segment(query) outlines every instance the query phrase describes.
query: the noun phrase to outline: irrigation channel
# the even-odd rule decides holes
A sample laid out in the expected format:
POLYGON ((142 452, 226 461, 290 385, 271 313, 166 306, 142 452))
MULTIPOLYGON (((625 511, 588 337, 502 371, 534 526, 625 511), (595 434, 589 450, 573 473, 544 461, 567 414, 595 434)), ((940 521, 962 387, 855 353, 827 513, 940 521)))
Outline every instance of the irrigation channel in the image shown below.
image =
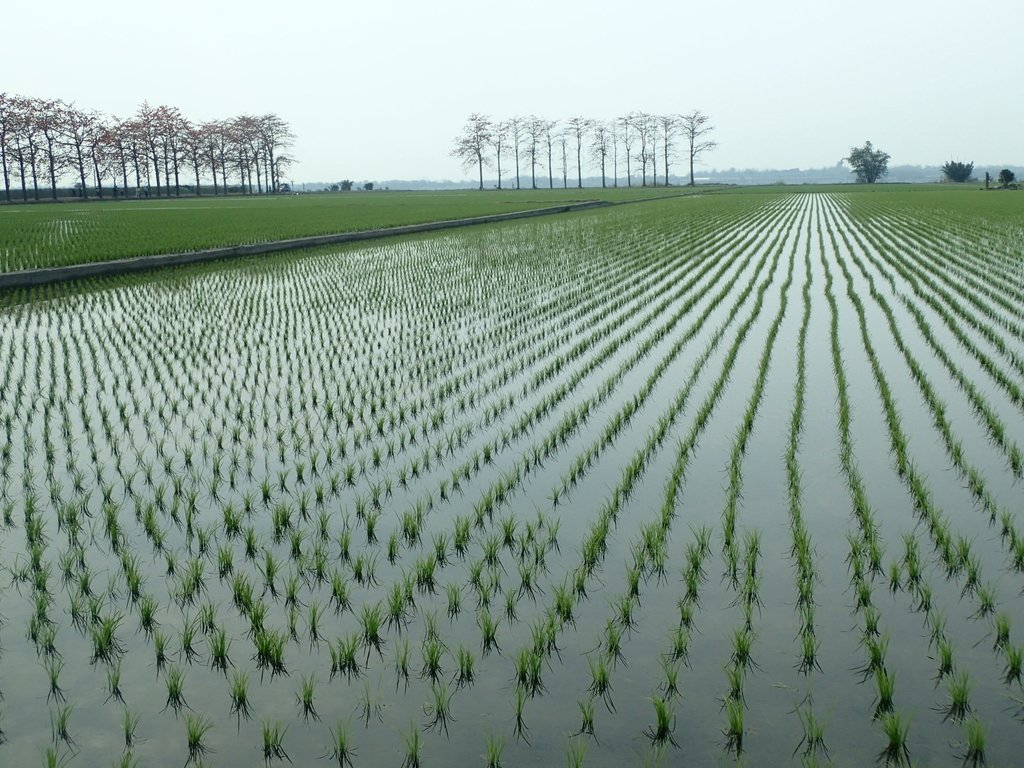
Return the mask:
POLYGON ((1024 312, 1019 259, 996 224, 979 232, 870 196, 801 193, 680 200, 432 236, 40 289, 0 311, 0 760, 6 765, 520 765, 747 764, 1012 765, 1024 750, 1022 454, 1024 435, 1024 312))

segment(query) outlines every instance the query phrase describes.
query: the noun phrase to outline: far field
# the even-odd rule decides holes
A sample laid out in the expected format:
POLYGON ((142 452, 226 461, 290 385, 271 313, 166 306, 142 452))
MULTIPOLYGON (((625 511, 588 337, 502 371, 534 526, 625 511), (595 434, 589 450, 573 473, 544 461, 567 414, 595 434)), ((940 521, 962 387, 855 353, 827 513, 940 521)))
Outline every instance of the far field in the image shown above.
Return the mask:
POLYGON ((402 765, 1018 765, 1024 748, 1024 195, 937 188, 738 190, 337 248, 258 257, 19 291, 0 311, 0 764, 21 765, 402 765))
POLYGON ((613 188, 501 191, 375 192, 319 193, 278 196, 165 198, 142 200, 0 205, 0 272, 204 249, 308 236, 374 229, 543 208, 590 200, 623 201, 707 191, 682 188, 613 188))

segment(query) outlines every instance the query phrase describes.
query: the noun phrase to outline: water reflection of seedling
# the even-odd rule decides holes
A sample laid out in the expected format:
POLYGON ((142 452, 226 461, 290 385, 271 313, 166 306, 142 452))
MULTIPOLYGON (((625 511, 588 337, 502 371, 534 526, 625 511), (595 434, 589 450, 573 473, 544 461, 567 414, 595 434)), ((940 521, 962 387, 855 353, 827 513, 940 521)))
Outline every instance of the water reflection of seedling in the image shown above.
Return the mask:
POLYGON ((108 687, 108 696, 104 703, 108 701, 112 698, 123 704, 124 704, 123 692, 121 688, 121 660, 119 659, 107 667, 108 687))
POLYGON ((371 694, 370 685, 368 679, 364 683, 363 692, 359 701, 359 708, 361 712, 365 727, 368 727, 371 717, 376 718, 379 722, 383 723, 383 713, 384 705, 378 689, 377 694, 371 694))
POLYGON ((524 717, 524 708, 527 697, 523 689, 517 686, 514 692, 514 707, 515 719, 513 733, 518 740, 521 739, 529 745, 529 741, 526 737, 527 728, 524 717))

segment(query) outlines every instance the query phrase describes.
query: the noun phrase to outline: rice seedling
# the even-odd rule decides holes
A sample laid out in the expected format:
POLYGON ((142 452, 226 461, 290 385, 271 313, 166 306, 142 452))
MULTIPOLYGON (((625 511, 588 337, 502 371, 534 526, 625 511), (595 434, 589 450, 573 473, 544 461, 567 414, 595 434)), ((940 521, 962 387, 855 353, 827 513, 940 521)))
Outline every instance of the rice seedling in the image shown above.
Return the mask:
POLYGON ((261 727, 263 746, 263 755, 265 763, 268 767, 273 760, 286 760, 290 763, 292 762, 284 748, 283 743, 284 737, 287 731, 287 726, 283 726, 278 722, 271 723, 267 720, 263 720, 261 727))
POLYGON ((581 768, 584 762, 586 749, 586 743, 579 739, 570 739, 567 749, 566 758, 568 768, 581 768))
POLYGON ((212 751, 204 741, 207 734, 213 727, 212 721, 204 715, 197 715, 187 714, 186 719, 186 728, 188 751, 187 765, 200 762, 205 755, 212 751))
POLYGON ((101 661, 108 663, 113 662, 115 658, 123 654, 125 649, 118 638, 116 633, 124 618, 122 613, 100 617, 98 622, 89 630, 92 643, 92 662, 101 661))
POLYGON ((363 604, 360 619, 364 646, 367 652, 367 660, 371 649, 376 651, 379 657, 383 660, 383 649, 384 641, 381 633, 384 621, 384 616, 379 603, 363 604))
POLYGON ((961 671, 952 675, 947 685, 947 692, 950 700, 943 710, 943 720, 952 720, 956 722, 963 722, 971 711, 970 696, 970 681, 966 671, 961 671))
POLYGON ((420 768, 421 764, 421 753, 422 747, 420 737, 420 732, 415 723, 411 723, 410 730, 402 734, 405 747, 405 752, 401 768, 420 768))
POLYGON ((502 764, 502 755, 505 744, 505 740, 503 736, 498 736, 492 733, 488 733, 485 737, 485 764, 486 768, 501 768, 502 764))
POLYGON ((1007 644, 1004 649, 1004 656, 1006 664, 1004 671, 1004 683, 1009 686, 1014 683, 1022 684, 1022 661, 1024 661, 1024 647, 1007 644))
POLYGON ((875 670, 875 675, 877 694, 874 717, 877 718, 884 714, 893 710, 893 697, 895 685, 895 675, 886 671, 884 668, 880 667, 875 670))
POLYGON ((453 679, 456 684, 459 688, 472 685, 475 678, 475 659, 471 651, 464 646, 460 645, 457 649, 456 654, 457 670, 453 679))
POLYGON ((229 690, 231 699, 231 714, 235 715, 240 730, 240 722, 243 717, 247 720, 251 719, 253 713, 251 704, 248 693, 248 682, 249 678, 246 672, 237 671, 232 674, 229 686, 229 690))
POLYGON ((136 739, 135 734, 139 723, 140 717, 137 713, 132 712, 129 708, 125 707, 122 716, 122 729, 124 741, 124 748, 127 752, 135 745, 136 739))
POLYGON ((611 685, 609 664, 607 658, 602 655, 594 656, 588 654, 587 659, 591 677, 591 681, 588 691, 592 697, 600 697, 609 712, 614 713, 615 709, 611 696, 611 685))
POLYGON ((420 678, 429 678, 432 683, 436 683, 443 674, 443 672, 441 664, 445 650, 443 643, 435 637, 430 637, 425 640, 421 650, 422 656, 423 664, 420 674, 420 678))
POLYGON ((340 719, 336 726, 329 729, 331 740, 329 751, 320 757, 323 759, 329 759, 338 763, 338 768, 353 768, 353 760, 357 754, 345 725, 340 719))
POLYGON ((66 768, 70 761, 73 755, 69 753, 60 754, 55 746, 48 746, 44 751, 44 755, 43 764, 45 768, 66 768))
POLYGON ((594 720, 594 702, 592 697, 586 699, 578 699, 577 703, 581 718, 581 724, 579 730, 574 735, 588 734, 597 741, 594 720))
POLYGON ((965 741, 963 745, 964 749, 963 754, 959 756, 964 765, 968 765, 974 768, 987 765, 987 735, 986 731, 976 716, 972 716, 964 721, 965 741))
POLYGON ((63 691, 59 681, 59 677, 64 665, 62 660, 52 657, 48 657, 44 662, 44 667, 47 673, 49 681, 49 689, 47 697, 48 702, 52 699, 57 702, 62 703, 66 701, 63 691))
POLYGON ((1003 650, 1009 645, 1010 623, 1010 617, 1004 612, 1000 612, 995 615, 994 626, 994 650, 1003 650))
POLYGON ((70 716, 74 706, 70 704, 64 704, 55 709, 50 710, 51 727, 52 739, 55 744, 59 741, 64 742, 69 748, 74 749, 76 746, 75 740, 71 737, 68 728, 70 716))
POLYGON ((183 696, 184 671, 178 666, 173 666, 168 669, 165 681, 167 690, 167 697, 164 709, 165 710, 169 707, 174 710, 175 714, 180 714, 180 709, 189 707, 183 696))
POLYGON ((317 721, 320 719, 314 703, 316 680, 314 675, 303 675, 300 681, 300 686, 295 695, 297 704, 303 717, 304 721, 308 722, 310 718, 317 721))
POLYGON ((269 671, 272 678, 279 674, 287 675, 287 671, 284 661, 284 650, 288 639, 285 634, 277 631, 261 629, 254 634, 254 641, 256 652, 252 659, 257 662, 257 667, 261 672, 261 678, 264 671, 269 671))
POLYGON ((673 736, 675 725, 675 713, 668 701, 659 697, 653 697, 652 702, 655 712, 655 721, 644 733, 656 747, 668 743, 679 747, 673 736))
POLYGON ((742 754, 743 750, 744 726, 744 706, 741 700, 731 697, 726 699, 724 704, 727 722, 723 734, 726 738, 727 748, 738 756, 742 754))
POLYGON ((911 763, 907 738, 909 730, 909 722, 898 712, 894 711, 882 714, 879 719, 887 742, 885 746, 879 753, 877 758, 879 762, 883 762, 887 766, 896 766, 900 768, 909 767, 911 763))
POLYGON ((500 653, 501 649, 497 641, 497 632, 500 620, 494 619, 488 610, 485 608, 478 612, 478 623, 481 633, 481 646, 483 655, 487 656, 492 649, 500 653))
POLYGON ((358 658, 359 650, 362 643, 362 634, 353 632, 347 636, 340 637, 335 644, 328 646, 331 660, 331 680, 338 674, 344 675, 349 682, 360 675, 360 666, 358 658))
POLYGON ((199 621, 186 618, 183 624, 179 639, 181 651, 185 656, 187 663, 191 664, 199 658, 196 642, 199 632, 199 621))

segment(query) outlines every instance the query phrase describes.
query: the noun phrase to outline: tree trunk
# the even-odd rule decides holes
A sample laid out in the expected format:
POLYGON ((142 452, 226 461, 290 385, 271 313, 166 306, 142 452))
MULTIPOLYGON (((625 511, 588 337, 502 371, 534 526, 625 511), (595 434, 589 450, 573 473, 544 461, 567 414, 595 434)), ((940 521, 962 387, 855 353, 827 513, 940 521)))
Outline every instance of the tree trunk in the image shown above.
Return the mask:
POLYGON ((583 188, 582 181, 582 169, 581 152, 582 154, 581 142, 578 136, 577 147, 577 159, 578 181, 578 188, 581 189, 583 188))
POLYGON ((76 156, 82 192, 82 198, 87 199, 87 187, 85 167, 85 159, 80 144, 76 148, 76 156))
POLYGON ((691 187, 695 186, 694 171, 694 153, 691 144, 691 148, 689 156, 689 186, 691 187))
POLYGON ((497 175, 497 186, 498 190, 502 190, 501 156, 500 143, 496 153, 497 175))
POLYGON ((0 164, 3 168, 3 174, 5 193, 5 200, 9 203, 11 199, 10 182, 10 176, 6 151, 6 142, 4 137, 0 137, 0 164))

